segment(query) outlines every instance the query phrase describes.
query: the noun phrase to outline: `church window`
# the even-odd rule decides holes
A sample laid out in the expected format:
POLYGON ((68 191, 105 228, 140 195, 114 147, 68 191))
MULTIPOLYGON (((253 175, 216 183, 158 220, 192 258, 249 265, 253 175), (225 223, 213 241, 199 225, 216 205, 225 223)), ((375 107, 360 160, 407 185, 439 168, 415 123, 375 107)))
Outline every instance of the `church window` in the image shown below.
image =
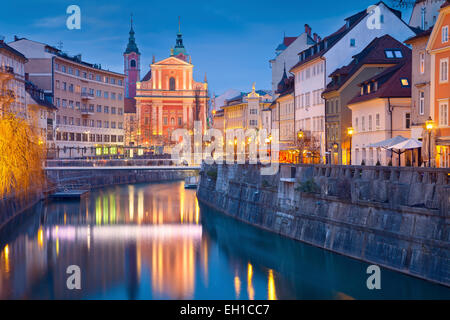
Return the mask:
POLYGON ((130 67, 134 68, 135 66, 136 68, 136 59, 135 61, 134 59, 130 61, 130 67))
POLYGON ((169 84, 170 90, 175 90, 175 78, 171 77, 169 81, 169 84))

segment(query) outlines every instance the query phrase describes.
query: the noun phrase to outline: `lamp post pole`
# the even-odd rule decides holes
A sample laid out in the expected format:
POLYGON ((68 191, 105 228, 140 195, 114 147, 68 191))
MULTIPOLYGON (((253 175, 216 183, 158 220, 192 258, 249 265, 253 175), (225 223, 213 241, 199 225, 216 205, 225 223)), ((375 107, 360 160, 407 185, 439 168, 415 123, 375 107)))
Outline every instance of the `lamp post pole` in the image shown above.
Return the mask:
POLYGON ((354 133, 354 129, 351 127, 350 126, 347 130, 347 132, 350 138, 350 146, 349 159, 350 161, 349 160, 349 165, 352 165, 352 136, 354 133))
POLYGON ((428 166, 431 167, 431 134, 434 127, 434 122, 430 116, 428 120, 426 122, 426 128, 428 132, 428 166))

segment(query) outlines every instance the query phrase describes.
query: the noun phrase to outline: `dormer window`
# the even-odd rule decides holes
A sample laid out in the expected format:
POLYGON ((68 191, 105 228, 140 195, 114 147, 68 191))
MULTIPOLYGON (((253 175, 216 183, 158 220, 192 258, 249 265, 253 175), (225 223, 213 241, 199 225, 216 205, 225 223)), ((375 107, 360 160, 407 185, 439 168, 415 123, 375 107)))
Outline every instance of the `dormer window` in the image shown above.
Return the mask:
POLYGON ((402 87, 409 87, 409 80, 406 78, 402 78, 400 79, 402 87))
POLYGON ((361 96, 364 95, 364 86, 361 86, 361 94, 360 92, 361 96))
POLYGON ((377 91, 378 89, 378 82, 374 82, 374 87, 373 91, 377 91))
POLYGON ((398 58, 396 59, 403 58, 403 56, 402 51, 398 49, 388 49, 390 50, 385 50, 385 54, 386 58, 391 59, 398 58))
POLYGON ((351 40, 350 38, 350 45, 351 47, 355 47, 356 45, 356 39, 352 38, 351 40))
POLYGON ((370 82, 367 86, 367 94, 370 94, 371 92, 371 86, 370 82))

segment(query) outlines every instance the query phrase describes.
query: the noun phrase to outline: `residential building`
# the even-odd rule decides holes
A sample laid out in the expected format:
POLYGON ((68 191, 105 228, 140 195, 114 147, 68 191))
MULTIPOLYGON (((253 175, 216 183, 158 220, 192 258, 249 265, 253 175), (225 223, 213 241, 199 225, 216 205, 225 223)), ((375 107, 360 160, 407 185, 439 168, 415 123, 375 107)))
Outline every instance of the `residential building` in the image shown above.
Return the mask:
POLYGON ((294 85, 294 77, 292 76, 288 77, 285 68, 282 77, 277 86, 275 104, 272 108, 272 113, 274 113, 274 123, 271 127, 279 130, 279 156, 280 162, 287 163, 293 163, 295 160, 294 152, 296 148, 296 142, 295 144, 296 135, 294 127, 295 125, 295 108, 294 85))
POLYGON ((270 91, 260 90, 255 90, 255 86, 254 84, 251 93, 242 93, 235 97, 226 101, 226 105, 222 107, 224 111, 224 131, 238 129, 242 129, 245 131, 248 129, 262 129, 262 111, 268 108, 272 102, 272 96, 270 91))
MULTIPOLYGON (((26 118, 26 110, 27 112, 26 104, 25 81, 25 64, 27 61, 26 57, 18 51, 4 42, 4 40, 0 40, 0 84, 1 96, 10 97, 8 105, 9 111, 13 112, 22 118, 26 118)), ((2 113, 7 110, 1 110, 2 113)))
POLYGON ((366 9, 352 16, 345 19, 345 23, 341 28, 308 49, 299 53, 299 61, 291 70, 295 75, 296 117, 296 131, 300 130, 309 132, 321 142, 321 160, 325 162, 325 105, 321 95, 323 91, 331 80, 328 76, 330 70, 335 70, 342 66, 350 63, 353 56, 367 46, 374 38, 383 36, 388 33, 397 40, 402 41, 416 34, 401 18, 401 12, 389 7, 381 1, 369 10, 366 9))
POLYGON ((53 104, 51 94, 45 92, 29 81, 26 81, 26 85, 27 119, 34 130, 39 136, 39 142, 47 145, 47 157, 54 157, 55 155, 54 151, 55 147, 54 135, 54 127, 57 109, 53 104))
POLYGON ((219 130, 222 132, 223 137, 225 137, 224 124, 224 110, 222 109, 218 110, 213 110, 212 119, 212 128, 219 130))
POLYGON ((179 28, 175 47, 171 49, 170 57, 151 64, 151 69, 141 82, 137 83, 136 109, 139 126, 139 138, 138 145, 147 147, 154 146, 166 146, 168 153, 170 146, 176 142, 171 140, 172 132, 180 127, 193 131, 195 122, 200 120, 203 133, 207 129, 208 87, 207 81, 198 82, 193 79, 193 65, 184 45, 181 31, 179 28))
MULTIPOLYGON (((411 137, 426 142, 428 134, 425 128, 426 121, 431 117, 431 110, 430 106, 431 100, 431 56, 426 49, 428 41, 432 31, 433 27, 436 22, 440 7, 445 0, 424 0, 422 1, 416 1, 411 17, 410 22, 411 26, 419 28, 421 31, 415 36, 406 40, 405 43, 412 47, 412 90, 411 129, 411 137)), ((428 153, 427 148, 421 148, 421 158, 428 158, 428 153)))
MULTIPOLYGON (((450 117, 449 113, 450 95, 449 69, 450 59, 450 1, 447 0, 441 7, 437 21, 430 36, 427 47, 427 51, 431 54, 431 113, 430 117, 435 122, 435 128, 431 135, 431 141, 427 140, 425 148, 430 147, 431 151, 431 164, 440 167, 450 167, 450 117), (431 142, 431 146, 427 145, 431 142)), ((428 155, 424 157, 428 160, 428 155)))
MULTIPOLYGON (((383 166, 390 165, 398 165, 398 156, 390 151, 380 148, 374 148, 368 147, 372 144, 392 138, 400 135, 406 138, 410 138, 411 92, 411 60, 410 58, 387 69, 375 76, 359 84, 361 93, 348 102, 348 106, 352 112, 352 125, 354 129, 354 133, 352 137, 352 144, 351 163, 357 165, 364 163, 367 165, 376 165, 378 161, 383 166)), ((417 159, 413 160, 410 151, 402 155, 402 165, 409 164, 417 166, 417 159)))
POLYGON ((29 80, 46 93, 53 95, 53 104, 58 108, 54 135, 56 148, 55 152, 57 157, 68 158, 102 155, 114 155, 122 151, 121 147, 124 142, 123 116, 124 100, 124 75, 103 69, 98 65, 91 64, 83 61, 80 54, 72 57, 49 45, 24 38, 16 38, 9 45, 24 55, 28 60, 25 66, 25 71, 29 76, 29 80))
POLYGON ((437 20, 438 15, 440 7, 446 0, 416 0, 413 9, 410 19, 409 24, 411 26, 422 30, 423 31, 427 30, 433 27, 437 20))
POLYGON ((312 31, 311 27, 307 24, 305 24, 305 30, 301 35, 293 37, 288 37, 284 36, 282 41, 276 49, 275 52, 275 57, 269 61, 272 71, 272 90, 274 93, 277 89, 278 83, 282 77, 285 67, 288 70, 294 66, 298 61, 298 53, 308 48, 315 43, 320 40, 317 34, 311 35, 312 31))
MULTIPOLYGON (((370 44, 354 57, 350 64, 343 66, 332 72, 329 76, 331 80, 323 94, 325 101, 326 148, 328 157, 328 163, 335 164, 350 164, 351 138, 348 134, 348 130, 352 125, 352 113, 346 104, 360 92, 359 84, 379 74, 385 70, 399 63, 404 63, 406 60, 411 59, 411 50, 400 42, 388 35, 375 38, 370 44)), ((367 130, 375 134, 381 128, 375 124, 375 120, 380 118, 380 114, 366 114, 365 117, 369 124, 367 130)))

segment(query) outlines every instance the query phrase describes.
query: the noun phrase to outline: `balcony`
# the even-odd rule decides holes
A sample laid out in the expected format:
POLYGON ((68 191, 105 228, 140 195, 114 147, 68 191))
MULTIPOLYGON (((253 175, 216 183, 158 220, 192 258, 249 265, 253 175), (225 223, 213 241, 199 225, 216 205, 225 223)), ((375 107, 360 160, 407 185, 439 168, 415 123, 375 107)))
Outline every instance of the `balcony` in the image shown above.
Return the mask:
POLYGON ((94 99, 94 94, 89 93, 85 92, 82 92, 81 95, 81 99, 84 100, 90 100, 94 99))
POLYGON ((86 116, 93 115, 94 113, 94 111, 93 110, 85 109, 81 109, 80 111, 82 116, 86 116))

